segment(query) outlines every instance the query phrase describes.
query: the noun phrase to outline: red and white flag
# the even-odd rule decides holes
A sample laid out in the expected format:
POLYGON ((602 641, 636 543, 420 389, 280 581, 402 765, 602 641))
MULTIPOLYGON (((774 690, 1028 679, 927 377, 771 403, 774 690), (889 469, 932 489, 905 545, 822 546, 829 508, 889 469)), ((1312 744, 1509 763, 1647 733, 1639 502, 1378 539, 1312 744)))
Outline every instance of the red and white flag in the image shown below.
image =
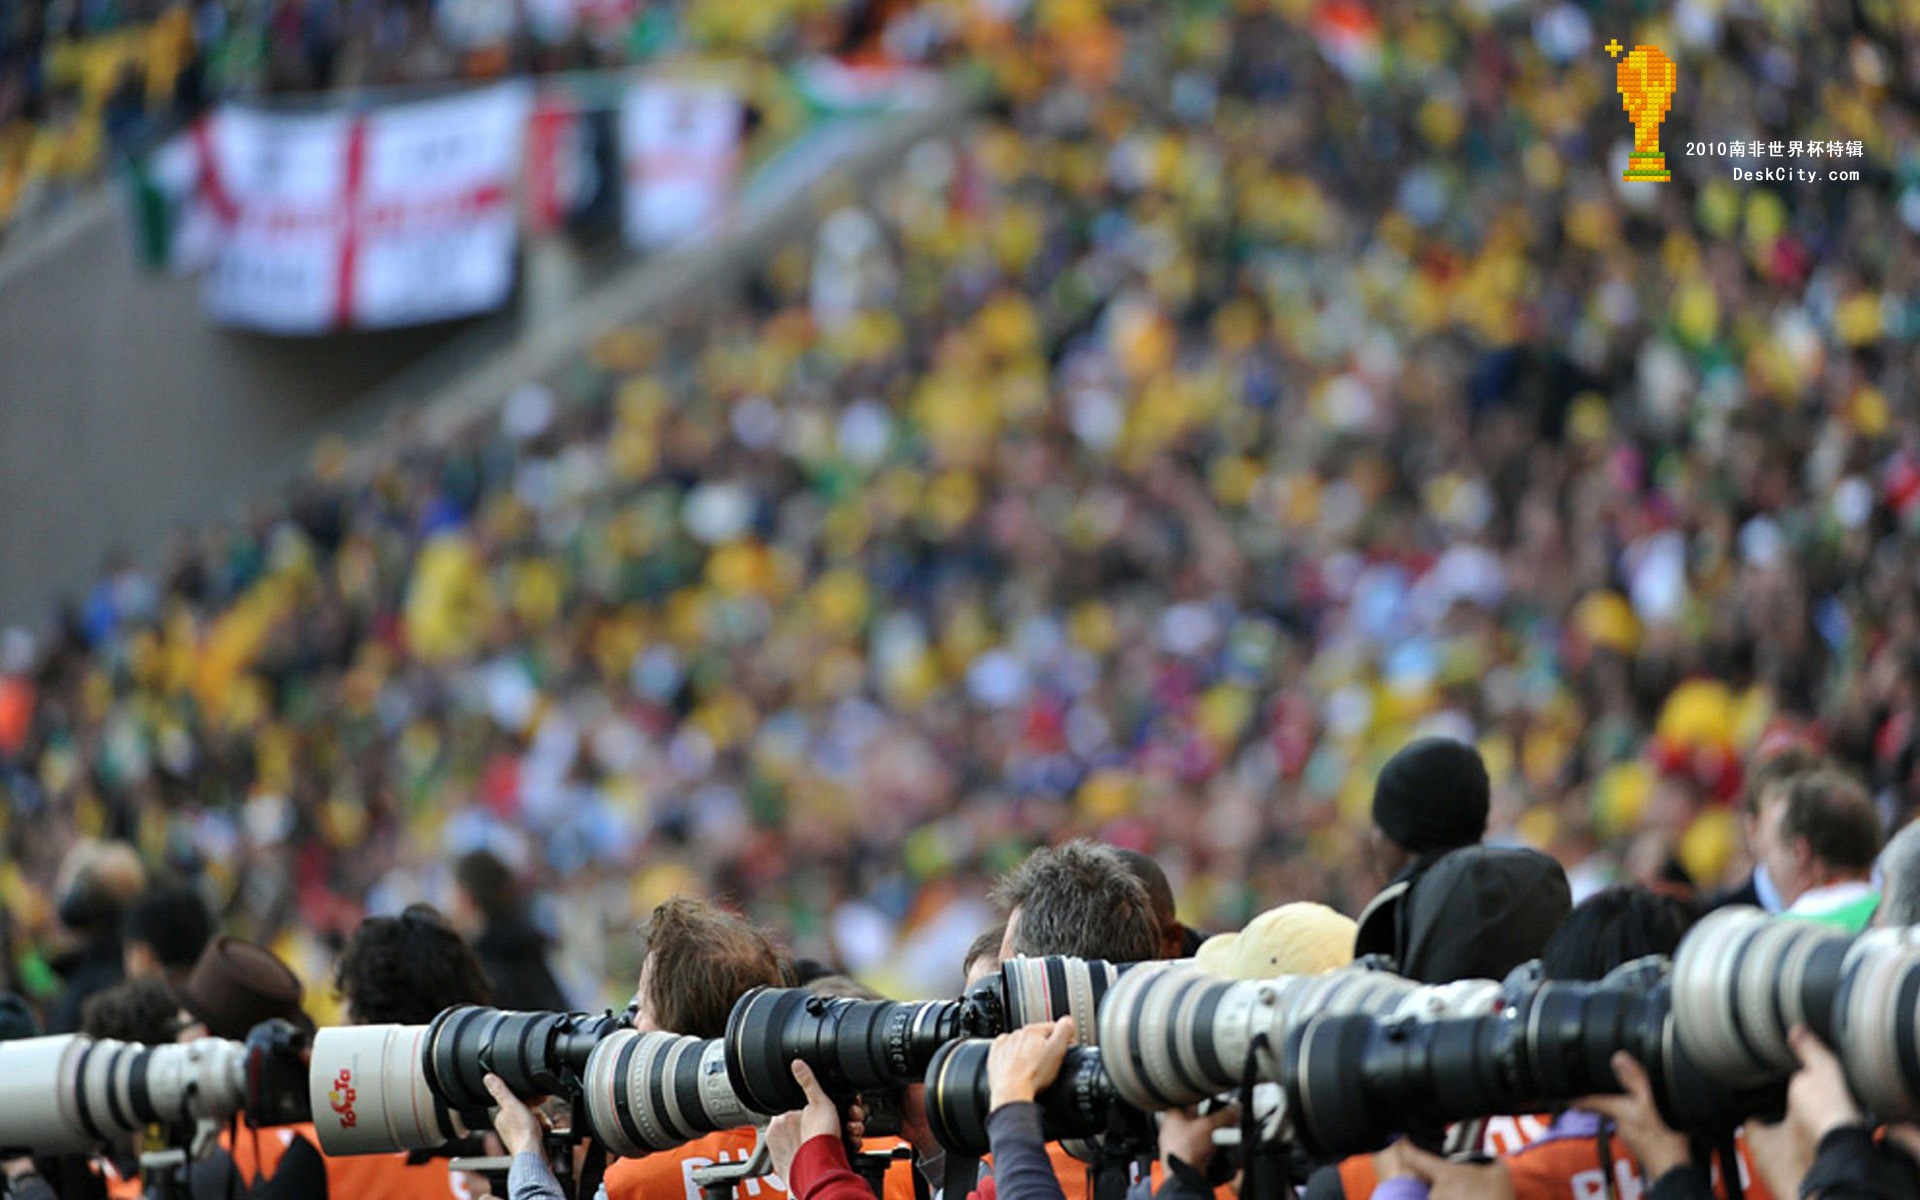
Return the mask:
POLYGON ((210 316, 221 323, 286 334, 314 334, 336 329, 404 326, 470 315, 502 306, 512 289, 517 226, 513 192, 532 95, 523 84, 507 84, 467 94, 356 113, 288 114, 241 108, 223 108, 204 124, 197 140, 203 160, 202 188, 215 195, 224 227, 205 280, 204 303, 210 316))
POLYGON ((718 84, 651 81, 631 87, 622 106, 621 135, 625 196, 625 232, 628 242, 643 249, 673 245, 712 231, 730 209, 740 162, 744 112, 738 95, 718 84))

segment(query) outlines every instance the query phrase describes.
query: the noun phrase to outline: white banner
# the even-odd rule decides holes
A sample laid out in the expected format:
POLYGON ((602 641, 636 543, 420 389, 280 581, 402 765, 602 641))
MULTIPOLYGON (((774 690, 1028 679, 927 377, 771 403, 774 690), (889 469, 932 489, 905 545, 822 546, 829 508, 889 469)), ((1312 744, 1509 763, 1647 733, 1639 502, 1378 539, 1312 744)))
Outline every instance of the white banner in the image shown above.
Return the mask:
POLYGON ((280 114, 237 108, 220 109, 199 135, 211 204, 225 224, 223 241, 205 280, 205 309, 219 322, 287 334, 311 334, 339 328, 391 327, 447 319, 499 308, 512 288, 517 225, 513 193, 532 96, 524 85, 508 84, 481 91, 356 114, 280 114))
POLYGON ((625 185, 625 231, 628 242, 644 249, 679 243, 711 231, 729 210, 740 163, 744 111, 737 95, 718 84, 663 82, 640 83, 628 91, 622 107, 621 147, 625 185))

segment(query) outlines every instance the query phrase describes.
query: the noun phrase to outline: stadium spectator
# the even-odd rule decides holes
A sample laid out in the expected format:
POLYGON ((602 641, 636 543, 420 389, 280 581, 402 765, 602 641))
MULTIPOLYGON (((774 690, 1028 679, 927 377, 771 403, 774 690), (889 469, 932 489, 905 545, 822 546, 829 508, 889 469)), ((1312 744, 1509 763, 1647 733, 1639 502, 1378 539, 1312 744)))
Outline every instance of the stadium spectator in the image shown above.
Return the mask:
POLYGON ((1870 877, 1881 843, 1879 817, 1863 788, 1847 774, 1836 769, 1823 769, 1792 777, 1779 804, 1763 813, 1761 826, 1763 851, 1769 875, 1779 889, 1785 915, 1826 922, 1856 933, 1867 926, 1879 901, 1870 877))
POLYGON ((1714 907, 1736 904, 1755 906, 1777 914, 1784 908, 1778 889, 1768 874, 1761 841, 1763 828, 1772 830, 1763 817, 1768 806, 1783 798, 1785 786, 1795 777, 1828 765, 1822 756, 1805 746, 1793 745, 1779 750, 1760 761, 1747 776, 1741 792, 1741 830, 1753 867, 1748 879, 1740 886, 1714 899, 1714 907))
POLYGON ((125 977, 120 927, 124 907, 145 886, 145 869, 133 847, 121 842, 81 843, 68 857, 64 869, 57 914, 61 926, 79 939, 79 944, 51 963, 63 980, 65 986, 48 1011, 48 1030, 52 1033, 73 1032, 78 1026, 81 1009, 88 997, 113 985, 125 977))
POLYGON ((1154 960, 1161 946, 1161 928, 1146 890, 1116 850, 1079 839, 1056 848, 1040 848, 998 881, 993 894, 1007 921, 999 957, 1062 955, 1127 963, 1154 960))
POLYGON ((213 918, 197 889, 188 883, 171 881, 152 884, 129 904, 122 922, 124 972, 129 979, 157 975, 176 987, 184 981, 215 934, 213 918))
POLYGON ((489 981, 496 1006, 518 1011, 566 1011, 570 1008, 546 961, 547 939, 529 920, 519 885, 511 869, 494 854, 483 850, 464 855, 454 864, 455 893, 450 917, 470 938, 489 981))
MULTIPOLYGON (((1766 139, 1857 138, 1864 184, 1749 189, 1703 160, 1660 190, 1621 184, 1609 154, 1630 136, 1595 64, 1611 13, 1539 0, 1457 21, 1437 10, 1389 8, 1357 42, 1320 27, 1322 7, 1038 6, 947 32, 991 94, 979 117, 917 148, 851 207, 877 234, 843 318, 817 320, 814 276, 832 247, 790 245, 716 312, 607 332, 584 362, 500 398, 512 417, 445 431, 403 421, 349 471, 330 455, 288 498, 194 530, 161 568, 104 575, 101 620, 57 627, 36 657, 11 838, 33 849, 13 895, 30 962, 53 867, 73 828, 135 828, 237 864, 216 898, 240 934, 293 944, 312 970, 363 894, 419 896, 445 856, 502 832, 527 846, 531 886, 576 913, 554 955, 563 978, 630 980, 620 932, 670 893, 729 894, 810 957, 891 964, 1031 846, 1083 835, 1141 845, 1181 877, 1183 916, 1221 929, 1303 896, 1352 912, 1377 888, 1364 869, 1368 782, 1408 738, 1445 733, 1480 749, 1491 783, 1490 835, 1556 850, 1584 889, 1674 859, 1705 889, 1737 883, 1739 763, 1791 724, 1868 782, 1896 817, 1918 800, 1909 571, 1920 456, 1904 409, 1914 225, 1894 173, 1913 122, 1889 90, 1910 39, 1875 9, 1844 34, 1779 5, 1675 24, 1685 86, 1675 121, 1766 139)), ((725 23, 702 5, 684 41, 766 52, 794 28, 725 23)), ((894 985, 890 994, 942 988, 973 920, 894 985)))

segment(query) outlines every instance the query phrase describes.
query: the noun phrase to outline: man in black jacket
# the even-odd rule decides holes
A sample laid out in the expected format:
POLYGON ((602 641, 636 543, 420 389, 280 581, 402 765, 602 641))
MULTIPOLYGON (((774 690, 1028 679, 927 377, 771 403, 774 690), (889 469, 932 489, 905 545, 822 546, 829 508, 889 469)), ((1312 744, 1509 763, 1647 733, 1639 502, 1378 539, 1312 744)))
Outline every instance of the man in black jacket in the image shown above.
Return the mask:
POLYGON ((566 1011, 570 1006, 546 962, 547 939, 530 921, 517 879, 510 868, 493 853, 479 849, 464 856, 454 864, 456 891, 452 917, 471 940, 491 987, 495 1005, 518 1011, 566 1011))

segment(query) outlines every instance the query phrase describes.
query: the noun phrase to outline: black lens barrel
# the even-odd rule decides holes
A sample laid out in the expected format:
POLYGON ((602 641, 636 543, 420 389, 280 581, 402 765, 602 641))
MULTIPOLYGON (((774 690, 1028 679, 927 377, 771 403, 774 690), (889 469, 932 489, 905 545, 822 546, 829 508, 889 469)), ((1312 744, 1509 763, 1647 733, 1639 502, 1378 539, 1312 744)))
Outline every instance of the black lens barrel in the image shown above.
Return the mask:
POLYGON ((736 1093, 757 1111, 774 1114, 804 1107, 805 1095, 792 1078, 790 1064, 797 1059, 807 1062, 825 1089, 842 1096, 896 1088, 921 1081, 938 1049, 962 1036, 968 1007, 963 1001, 905 1002, 820 997, 801 989, 760 989, 750 992, 734 1005, 725 1035, 727 1075, 736 1093))
MULTIPOLYGON (((948 1042, 935 1053, 926 1071, 925 1107, 929 1126, 937 1140, 951 1153, 974 1156, 987 1154, 990 1148, 987 1122, 992 1109, 988 1058, 993 1042, 983 1038, 948 1042)), ((1105 1071, 1099 1047, 1070 1047, 1053 1082, 1034 1097, 1041 1112, 1043 1136, 1050 1141, 1093 1138, 1105 1132, 1115 1106, 1123 1105, 1105 1071)))

